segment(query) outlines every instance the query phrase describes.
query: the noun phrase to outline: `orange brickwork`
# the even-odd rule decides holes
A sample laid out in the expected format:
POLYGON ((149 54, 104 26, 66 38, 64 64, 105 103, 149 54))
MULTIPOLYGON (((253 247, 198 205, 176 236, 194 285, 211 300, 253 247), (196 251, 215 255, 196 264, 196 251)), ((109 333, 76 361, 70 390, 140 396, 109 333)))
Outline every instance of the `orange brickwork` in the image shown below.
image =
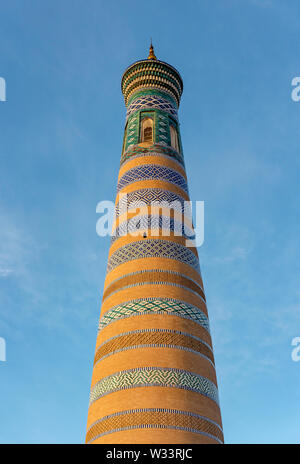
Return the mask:
POLYGON ((152 47, 148 59, 136 62, 125 71, 122 80, 122 89, 127 109, 126 123, 116 199, 116 214, 108 260, 94 361, 88 418, 86 442, 95 444, 162 443, 186 444, 193 443, 223 443, 223 435, 213 351, 205 296, 196 247, 186 246, 193 238, 192 218, 183 207, 189 196, 177 112, 183 88, 182 80, 178 71, 167 63, 157 60, 152 47), (163 206, 153 214, 153 202, 158 202, 163 206), (136 208, 139 208, 139 221, 132 223, 136 216, 136 208), (126 197, 126 209, 121 207, 126 197))

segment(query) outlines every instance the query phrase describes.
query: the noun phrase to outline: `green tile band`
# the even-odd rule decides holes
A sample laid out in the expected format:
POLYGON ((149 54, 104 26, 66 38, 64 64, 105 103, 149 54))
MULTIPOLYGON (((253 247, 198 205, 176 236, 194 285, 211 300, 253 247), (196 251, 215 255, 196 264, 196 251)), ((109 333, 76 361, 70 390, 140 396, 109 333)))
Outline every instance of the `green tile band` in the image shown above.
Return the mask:
POLYGON ((126 389, 142 387, 155 387, 155 386, 171 388, 177 388, 196 392, 209 398, 218 404, 218 393, 216 385, 208 379, 197 374, 183 370, 170 368, 150 367, 139 368, 118 372, 102 379, 92 387, 90 395, 90 404, 104 396, 114 392, 126 389))

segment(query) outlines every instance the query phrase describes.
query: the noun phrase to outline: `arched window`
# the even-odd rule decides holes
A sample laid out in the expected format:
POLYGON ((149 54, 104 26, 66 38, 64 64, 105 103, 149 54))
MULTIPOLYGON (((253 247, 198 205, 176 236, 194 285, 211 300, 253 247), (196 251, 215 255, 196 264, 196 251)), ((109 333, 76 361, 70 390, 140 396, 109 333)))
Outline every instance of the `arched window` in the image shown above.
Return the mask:
POLYGON ((151 143, 153 143, 153 119, 151 118, 146 118, 142 120, 141 136, 142 142, 151 143))
POLYGON ((172 125, 170 125, 170 129, 171 143, 172 148, 173 148, 179 152, 178 136, 176 128, 172 125))

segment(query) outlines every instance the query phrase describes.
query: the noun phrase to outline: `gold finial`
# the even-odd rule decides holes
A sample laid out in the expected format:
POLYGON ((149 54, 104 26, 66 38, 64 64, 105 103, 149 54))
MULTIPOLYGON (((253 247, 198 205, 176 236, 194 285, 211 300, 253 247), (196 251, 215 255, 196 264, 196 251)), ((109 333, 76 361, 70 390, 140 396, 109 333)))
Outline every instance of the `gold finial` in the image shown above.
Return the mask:
POLYGON ((157 59, 154 53, 154 49, 152 44, 152 40, 151 38, 151 42, 150 46, 148 59, 153 60, 157 60, 157 59))

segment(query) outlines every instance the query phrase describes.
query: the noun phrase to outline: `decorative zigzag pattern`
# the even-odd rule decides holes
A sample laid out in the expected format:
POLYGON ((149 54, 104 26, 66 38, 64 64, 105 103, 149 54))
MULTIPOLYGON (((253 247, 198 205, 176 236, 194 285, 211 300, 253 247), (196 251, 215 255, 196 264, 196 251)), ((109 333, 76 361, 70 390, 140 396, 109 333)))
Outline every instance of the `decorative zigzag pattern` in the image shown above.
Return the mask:
POLYGON ((160 408, 144 408, 142 409, 131 409, 108 415, 95 422, 89 427, 86 441, 89 443, 105 435, 116 432, 125 430, 151 428, 160 429, 171 429, 184 430, 205 435, 214 439, 219 443, 223 443, 223 435, 221 427, 214 421, 206 417, 191 412, 172 409, 160 408))
POLYGON ((118 183, 117 192, 121 191, 123 188, 129 184, 140 181, 157 179, 158 180, 172 183, 176 185, 182 189, 188 194, 188 189, 187 185, 186 180, 183 176, 176 171, 170 168, 163 166, 153 164, 149 165, 145 164, 147 165, 138 166, 131 169, 126 172, 121 178, 118 183))
POLYGON ((170 236, 170 232, 174 233, 178 236, 182 236, 187 239, 191 240, 195 240, 195 235, 193 230, 181 221, 175 220, 172 218, 165 216, 155 216, 151 215, 147 216, 141 216, 139 215, 124 222, 119 226, 111 237, 111 243, 114 243, 115 240, 122 236, 126 236, 128 234, 135 234, 136 237, 139 231, 141 231, 138 235, 142 235, 144 231, 150 229, 150 236, 152 231, 157 230, 165 231, 162 235, 166 236, 170 236))
POLYGON ((173 116, 177 119, 177 110, 173 104, 170 101, 158 96, 154 95, 149 95, 135 99, 128 107, 127 110, 127 118, 133 113, 138 110, 152 108, 159 109, 167 112, 173 116))
POLYGON ((126 262, 137 259, 155 257, 173 259, 189 265, 200 273, 200 269, 198 257, 188 248, 180 244, 166 240, 156 239, 144 239, 146 240, 133 242, 122 247, 115 251, 108 260, 107 272, 109 272, 116 267, 126 262))
POLYGON ((185 200, 180 196, 176 194, 163 189, 155 188, 150 188, 144 189, 137 190, 121 196, 120 200, 116 206, 116 218, 122 213, 122 204, 126 211, 131 209, 138 208, 141 203, 142 202, 149 206, 154 202, 158 202, 160 203, 165 202, 181 213, 185 212, 184 211, 184 206, 185 200), (177 209, 177 205, 179 206, 177 209))
POLYGON ((102 397, 113 392, 130 388, 147 387, 159 386, 161 387, 176 388, 193 391, 208 397, 218 404, 218 393, 216 385, 207 378, 191 372, 179 369, 155 367, 141 367, 139 368, 118 372, 102 379, 92 387, 90 395, 90 404, 102 397))
POLYGON ((163 91, 159 91, 158 89, 152 89, 148 88, 135 92, 134 95, 128 100, 128 104, 127 107, 133 103, 136 99, 145 97, 146 96, 153 95, 156 97, 160 97, 171 102, 174 107, 177 107, 176 102, 171 96, 163 91))
POLYGON ((125 142, 126 150, 131 146, 138 143, 139 133, 139 127, 138 123, 139 119, 136 114, 135 116, 131 117, 128 123, 127 129, 125 134, 126 138, 125 142))
POLYGON ((209 332, 209 322, 207 317, 198 307, 181 301, 168 298, 148 298, 144 299, 138 299, 117 305, 112 308, 100 317, 99 326, 99 331, 114 321, 124 318, 136 316, 143 316, 149 314, 159 314, 177 316, 182 318, 191 320, 197 323, 209 332))

